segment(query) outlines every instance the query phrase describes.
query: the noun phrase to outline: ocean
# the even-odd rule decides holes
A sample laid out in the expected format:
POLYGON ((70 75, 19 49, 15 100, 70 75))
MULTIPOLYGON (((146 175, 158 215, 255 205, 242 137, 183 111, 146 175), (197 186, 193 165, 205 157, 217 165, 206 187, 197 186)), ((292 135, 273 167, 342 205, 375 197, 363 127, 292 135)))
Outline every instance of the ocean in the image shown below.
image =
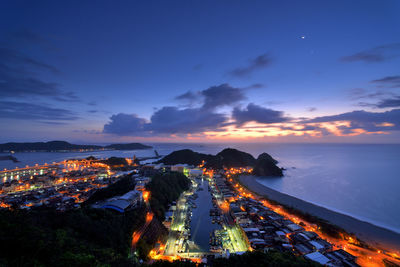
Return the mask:
POLYGON ((132 157, 134 154, 139 157, 148 156, 153 156, 155 148, 160 155, 165 155, 175 150, 188 148, 198 152, 214 154, 226 147, 233 147, 249 153, 256 157, 263 152, 267 152, 279 161, 278 165, 286 169, 284 178, 259 178, 258 182, 279 191, 353 217, 400 233, 400 145, 356 144, 286 144, 268 143, 246 144, 242 143, 232 144, 177 144, 166 143, 162 144, 153 144, 154 149, 130 151, 107 151, 76 153, 41 153, 15 153, 14 155, 21 163, 14 163, 10 161, 0 161, 0 169, 20 167, 27 165, 41 164, 71 158, 80 158, 92 155, 101 158, 115 156, 132 157))

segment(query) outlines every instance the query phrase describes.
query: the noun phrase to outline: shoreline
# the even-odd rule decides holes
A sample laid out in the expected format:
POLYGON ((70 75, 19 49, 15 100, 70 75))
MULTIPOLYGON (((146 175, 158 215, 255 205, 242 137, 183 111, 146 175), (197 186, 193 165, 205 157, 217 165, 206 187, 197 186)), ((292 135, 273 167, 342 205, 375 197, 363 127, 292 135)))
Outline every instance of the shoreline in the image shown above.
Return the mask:
POLYGON ((390 230, 355 218, 326 208, 280 192, 270 188, 256 181, 256 176, 246 176, 240 175, 238 181, 251 191, 258 195, 279 203, 309 214, 324 220, 343 229, 349 233, 355 234, 359 239, 377 248, 388 250, 400 251, 400 234, 390 230))
MULTIPOLYGON (((372 220, 358 216, 353 215, 350 213, 348 213, 332 207, 324 205, 298 197, 282 192, 279 191, 263 184, 259 182, 258 183, 272 190, 274 190, 280 193, 288 195, 294 198, 296 198, 314 205, 320 207, 324 208, 333 212, 351 217, 359 221, 371 224, 372 225, 392 232, 396 234, 400 235, 400 229, 398 228, 391 228, 390 226, 386 226, 383 224, 381 224, 372 220)), ((268 177, 256 177, 255 176, 256 180, 259 178, 264 178, 268 179, 268 177)))

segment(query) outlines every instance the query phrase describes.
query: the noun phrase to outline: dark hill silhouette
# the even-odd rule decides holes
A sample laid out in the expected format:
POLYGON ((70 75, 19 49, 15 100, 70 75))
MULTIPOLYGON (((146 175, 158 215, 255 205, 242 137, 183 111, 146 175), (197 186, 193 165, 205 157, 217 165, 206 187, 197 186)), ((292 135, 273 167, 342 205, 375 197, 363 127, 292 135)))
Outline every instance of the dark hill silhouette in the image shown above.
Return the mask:
POLYGON ((4 152, 13 151, 17 152, 28 151, 74 151, 83 149, 85 150, 90 149, 94 150, 101 149, 126 150, 143 149, 147 149, 152 147, 138 143, 120 144, 113 144, 105 146, 91 145, 78 145, 69 143, 65 141, 50 141, 48 142, 34 142, 18 143, 14 142, 2 144, 0 144, 0 152, 4 152))
POLYGON ((195 152, 189 149, 178 150, 171 153, 160 160, 156 163, 162 163, 168 165, 182 164, 195 165, 195 166, 200 165, 204 160, 205 164, 205 167, 209 168, 218 169, 236 167, 254 167, 254 175, 265 176, 283 176, 282 169, 276 166, 277 161, 268 154, 264 153, 259 156, 257 160, 250 154, 231 148, 227 148, 215 155, 206 154, 195 152))
POLYGON ((182 164, 196 165, 200 165, 201 164, 203 160, 207 162, 215 160, 215 156, 212 155, 195 152, 189 149, 184 149, 182 150, 174 151, 157 162, 159 163, 163 163, 167 165, 182 164))
POLYGON ((256 160, 251 154, 237 150, 237 149, 230 148, 226 148, 220 152, 216 155, 219 159, 224 167, 230 168, 231 167, 239 167, 250 166, 254 166, 256 162, 256 160))
POLYGON ((281 168, 280 168, 276 165, 277 161, 270 156, 270 155, 266 153, 261 153, 263 154, 260 154, 256 161, 256 163, 253 169, 253 174, 259 176, 276 176, 281 177, 283 176, 283 172, 281 168))

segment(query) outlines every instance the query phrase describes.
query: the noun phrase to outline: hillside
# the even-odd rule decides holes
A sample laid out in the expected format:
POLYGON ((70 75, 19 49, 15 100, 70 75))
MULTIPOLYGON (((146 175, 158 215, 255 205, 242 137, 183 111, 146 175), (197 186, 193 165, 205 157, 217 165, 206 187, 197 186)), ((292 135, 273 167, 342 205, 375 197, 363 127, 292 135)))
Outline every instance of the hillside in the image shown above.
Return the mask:
POLYGON ((239 167, 250 166, 254 166, 256 162, 256 160, 251 154, 234 149, 230 148, 226 148, 220 152, 216 155, 219 159, 220 163, 221 162, 222 166, 230 168, 231 167, 239 167))
POLYGON ((253 174, 257 176, 274 176, 281 177, 283 176, 283 172, 281 168, 280 168, 276 165, 277 161, 270 156, 270 155, 266 153, 261 153, 263 154, 260 154, 256 161, 256 163, 253 169, 253 174))
POLYGON ((283 176, 282 169, 275 165, 278 162, 266 153, 262 153, 257 160, 250 154, 236 149, 227 148, 215 155, 212 155, 195 152, 189 149, 174 151, 157 162, 159 163, 163 163, 167 165, 182 164, 195 165, 200 165, 204 160, 205 164, 205 167, 209 168, 218 169, 236 167, 245 167, 249 166, 255 168, 254 174, 261 176, 283 176))
POLYGON ((201 164, 203 160, 207 162, 215 160, 215 156, 212 155, 195 152, 189 149, 185 149, 181 150, 175 151, 164 157, 160 160, 159 159, 158 163, 162 163, 168 165, 180 164, 197 165, 201 164))

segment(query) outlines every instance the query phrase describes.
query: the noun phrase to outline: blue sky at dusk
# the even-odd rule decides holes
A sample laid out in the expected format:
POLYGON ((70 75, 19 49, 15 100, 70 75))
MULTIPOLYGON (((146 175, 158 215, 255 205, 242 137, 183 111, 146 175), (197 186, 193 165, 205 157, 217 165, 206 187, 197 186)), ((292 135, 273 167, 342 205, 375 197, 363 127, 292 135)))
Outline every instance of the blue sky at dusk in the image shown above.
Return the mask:
POLYGON ((400 1, 380 1, 1 1, 0 6, 0 122, 2 130, 0 141, 45 141, 55 139, 91 143, 128 141, 207 142, 233 141, 256 142, 353 142, 400 143, 400 1))

